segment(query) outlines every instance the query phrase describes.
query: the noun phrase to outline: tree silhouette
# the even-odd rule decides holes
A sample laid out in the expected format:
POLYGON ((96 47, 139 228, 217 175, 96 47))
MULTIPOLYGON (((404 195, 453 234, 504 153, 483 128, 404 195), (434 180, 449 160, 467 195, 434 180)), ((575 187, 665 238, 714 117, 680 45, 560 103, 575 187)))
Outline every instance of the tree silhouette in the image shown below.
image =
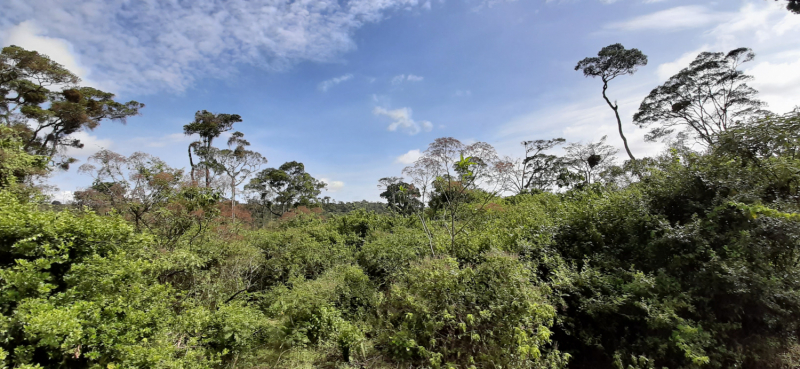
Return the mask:
POLYGON ((228 141, 228 149, 224 149, 220 150, 212 147, 208 153, 208 158, 210 162, 209 166, 217 172, 226 174, 230 180, 229 184, 231 188, 231 217, 235 222, 236 191, 237 187, 243 183, 251 174, 260 168, 263 164, 267 163, 267 159, 263 157, 260 153, 245 149, 251 144, 243 138, 244 135, 240 132, 234 132, 228 141))
POLYGON ((218 137, 224 132, 231 130, 234 123, 241 122, 241 116, 237 114, 214 114, 206 110, 196 111, 194 122, 184 125, 184 133, 187 135, 199 134, 200 140, 193 142, 189 145, 189 155, 191 170, 191 178, 194 183, 195 179, 195 170, 197 166, 203 167, 205 171, 205 186, 210 188, 211 180, 210 172, 211 166, 209 159, 209 155, 212 150, 212 144, 214 139, 218 137), (202 159, 199 163, 195 164, 192 155, 192 151, 202 159))
POLYGON ((575 70, 580 70, 588 77, 600 77, 603 82, 602 96, 609 106, 614 112, 618 124, 619 134, 623 141, 625 149, 631 160, 635 159, 630 149, 626 138, 623 133, 622 124, 619 114, 617 102, 612 103, 606 93, 610 81, 622 75, 630 74, 634 74, 639 66, 643 66, 647 64, 647 56, 637 49, 625 49, 623 45, 618 43, 602 48, 597 57, 588 57, 582 60, 576 65, 575 70))
POLYGON ((634 116, 634 122, 641 127, 647 127, 659 122, 661 125, 653 128, 646 138, 651 141, 670 135, 677 129, 682 129, 681 134, 686 137, 695 136, 707 144, 711 144, 715 135, 732 127, 749 117, 763 112, 762 107, 766 105, 754 96, 759 92, 745 83, 753 78, 738 69, 740 65, 754 59, 755 55, 749 48, 738 48, 727 53, 717 52, 704 52, 698 55, 692 63, 651 92, 642 102, 638 111, 634 116))

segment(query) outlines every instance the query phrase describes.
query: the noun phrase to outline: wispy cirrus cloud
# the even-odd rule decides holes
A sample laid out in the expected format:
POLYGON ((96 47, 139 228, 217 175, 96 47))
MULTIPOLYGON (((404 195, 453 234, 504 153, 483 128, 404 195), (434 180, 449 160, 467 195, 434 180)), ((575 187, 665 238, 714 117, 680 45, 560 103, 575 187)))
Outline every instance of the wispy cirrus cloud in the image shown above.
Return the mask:
POLYGON ((412 117, 412 109, 407 107, 391 110, 380 107, 375 107, 373 110, 373 114, 388 117, 392 119, 392 123, 386 128, 390 131, 396 131, 399 129, 410 135, 414 135, 420 133, 421 131, 430 132, 433 128, 433 124, 428 121, 415 121, 412 117))
POLYGON ((413 9, 421 6, 418 0, 329 0, 307 1, 275 0, 199 0, 188 2, 160 1, 92 0, 69 2, 58 0, 8 0, 3 3, 3 15, 0 19, 0 39, 5 39, 13 28, 27 22, 35 26, 35 36, 68 43, 82 59, 93 80, 113 82, 112 90, 151 92, 160 90, 183 91, 199 78, 210 76, 224 76, 232 73, 236 64, 251 64, 270 70, 282 70, 300 61, 326 62, 334 60, 344 52, 354 49, 353 32, 367 23, 380 21, 388 12, 399 9, 413 9))
POLYGON ((341 83, 349 80, 353 78, 353 74, 348 74, 337 77, 321 82, 318 86, 318 90, 325 92, 332 87, 341 83))
POLYGON ((407 74, 399 74, 401 75, 394 76, 391 81, 392 85, 397 85, 407 81, 410 82, 418 82, 424 80, 424 77, 411 74, 405 75, 407 74))
POLYGON ((695 28, 712 25, 730 17, 732 14, 713 11, 704 6, 698 5, 691 5, 689 6, 680 6, 671 8, 640 16, 623 21, 611 23, 605 26, 607 30, 630 31, 653 30, 672 31, 695 28))

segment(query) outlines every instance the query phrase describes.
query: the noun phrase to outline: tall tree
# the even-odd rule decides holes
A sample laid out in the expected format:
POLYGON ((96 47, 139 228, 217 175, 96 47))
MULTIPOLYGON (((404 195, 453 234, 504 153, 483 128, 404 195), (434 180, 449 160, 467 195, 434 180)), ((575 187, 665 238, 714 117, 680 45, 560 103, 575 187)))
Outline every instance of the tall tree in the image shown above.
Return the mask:
POLYGON ((562 137, 553 139, 524 141, 520 143, 525 147, 525 157, 520 159, 505 158, 500 168, 501 173, 505 178, 504 182, 508 191, 518 194, 531 190, 544 191, 555 186, 559 172, 565 168, 564 159, 544 152, 562 144, 566 141, 562 137))
POLYGON ((649 127, 659 123, 645 137, 651 141, 668 136, 680 128, 681 137, 694 137, 709 145, 713 143, 715 135, 735 126, 748 118, 763 112, 764 103, 756 98, 757 91, 746 84, 754 77, 745 74, 738 68, 743 64, 754 59, 755 55, 749 48, 738 48, 727 53, 717 52, 703 52, 688 66, 656 88, 643 100, 638 111, 634 116, 634 123, 641 127, 649 127))
MULTIPOLYGON (((464 232, 474 219, 475 214, 500 192, 503 186, 501 172, 498 168, 503 165, 494 148, 486 142, 478 142, 466 146, 454 137, 437 138, 416 162, 402 171, 411 178, 413 183, 420 191, 423 202, 427 195, 430 199, 429 204, 441 212, 442 220, 441 224, 450 237, 450 248, 455 247, 456 238, 464 232), (467 210, 464 205, 471 200, 478 201, 478 206, 467 210), (496 187, 488 191, 483 191, 478 188, 484 184, 496 187)), ((429 239, 432 254, 434 254, 432 235, 425 218, 424 209, 420 208, 418 216, 429 239)))
POLYGON ((231 217, 235 222, 236 191, 237 187, 243 183, 254 172, 260 168, 263 164, 267 163, 267 159, 263 157, 260 153, 245 149, 251 144, 244 139, 244 135, 240 132, 234 132, 228 141, 228 149, 219 150, 212 147, 208 153, 210 165, 216 172, 224 173, 230 180, 229 184, 231 192, 231 217))
POLYGON ((256 193, 260 202, 276 217, 297 206, 309 206, 315 204, 322 189, 326 187, 325 183, 314 178, 306 172, 303 163, 293 161, 282 164, 279 168, 267 168, 258 173, 245 188, 256 193))
POLYGON ((211 182, 210 172, 211 168, 210 156, 213 140, 218 137, 223 133, 231 130, 234 124, 242 121, 241 115, 235 114, 214 114, 206 110, 196 111, 194 122, 184 125, 184 133, 187 135, 199 134, 200 140, 191 143, 188 148, 191 169, 191 177, 193 182, 195 179, 195 170, 198 166, 203 168, 205 172, 205 186, 210 188, 211 182), (192 155, 193 151, 202 160, 195 165, 192 155))
POLYGON ((75 192, 75 199, 80 204, 89 206, 97 210, 104 211, 115 209, 132 220, 139 231, 144 227, 150 228, 153 221, 151 214, 158 208, 165 205, 173 194, 177 192, 183 177, 183 171, 169 166, 161 159, 142 152, 136 152, 127 157, 109 150, 102 150, 88 157, 87 163, 80 166, 79 172, 87 174, 94 178, 93 184, 89 189, 75 192))
POLYGON ((617 102, 612 103, 606 93, 609 82, 617 77, 628 74, 631 75, 635 73, 639 66, 643 66, 647 64, 647 56, 637 49, 625 49, 623 45, 619 43, 607 46, 601 49, 597 57, 588 57, 582 60, 576 65, 575 70, 580 70, 588 77, 600 77, 603 83, 602 95, 607 104, 614 112, 618 125, 619 134, 623 141, 625 149, 631 160, 635 160, 624 135, 617 102))
POLYGON ((402 177, 386 177, 380 179, 378 187, 384 190, 379 196, 387 200, 387 206, 390 210, 405 216, 414 214, 416 210, 422 207, 422 202, 419 201, 420 193, 413 184, 406 183, 402 177))
POLYGON ((603 172, 613 166, 614 162, 614 155, 618 152, 615 148, 605 143, 608 136, 603 136, 600 141, 586 144, 574 143, 570 144, 565 147, 566 153, 565 158, 569 167, 577 174, 583 178, 584 183, 589 184, 596 182, 598 176, 603 172))
POLYGON ((70 135, 79 131, 95 129, 104 120, 118 121, 124 123, 129 116, 139 115, 139 110, 145 105, 134 101, 121 103, 114 100, 114 94, 87 87, 79 86, 80 80, 77 76, 45 55, 15 46, 10 46, 2 49, 0 53, 0 121, 9 126, 14 125, 26 131, 25 147, 27 151, 39 155, 50 156, 54 163, 65 169, 75 160, 63 154, 68 147, 82 148, 84 144, 70 135))

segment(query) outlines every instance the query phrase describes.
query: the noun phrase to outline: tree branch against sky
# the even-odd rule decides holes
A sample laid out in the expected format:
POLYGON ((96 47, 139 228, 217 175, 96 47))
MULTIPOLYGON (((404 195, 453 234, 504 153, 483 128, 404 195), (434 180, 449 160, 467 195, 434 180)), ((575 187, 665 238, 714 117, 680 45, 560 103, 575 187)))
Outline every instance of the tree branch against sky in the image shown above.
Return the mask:
POLYGON ((209 161, 209 167, 215 171, 223 173, 229 178, 229 182, 231 194, 231 218, 235 222, 236 206, 236 199, 237 187, 242 184, 256 171, 263 165, 267 163, 267 159, 257 152, 245 149, 251 144, 244 139, 242 132, 234 132, 228 140, 228 149, 218 149, 211 147, 211 149, 205 153, 209 161))
POLYGON ((675 132, 696 138, 707 145, 712 143, 715 135, 742 123, 753 116, 762 114, 765 103, 757 99, 758 91, 746 84, 754 78, 740 70, 742 64, 752 61, 756 55, 750 48, 737 48, 727 53, 717 52, 701 52, 690 65, 653 90, 642 102, 634 118, 635 123, 641 127, 652 127, 647 139, 651 141, 666 137, 675 132))
POLYGON ((595 183, 601 173, 607 170, 614 165, 616 149, 606 143, 607 136, 603 136, 599 141, 585 144, 577 143, 568 144, 565 149, 566 153, 565 157, 567 165, 583 177, 584 183, 589 184, 595 183))
POLYGON ((188 153, 192 179, 194 182, 195 170, 197 166, 201 167, 205 172, 205 186, 210 188, 211 180, 210 172, 211 168, 211 162, 210 164, 213 140, 228 131, 232 129, 234 123, 242 122, 241 116, 237 114, 215 114, 205 110, 196 112, 194 121, 183 126, 184 134, 191 136, 195 134, 199 135, 200 140, 193 142, 189 145, 188 153), (201 161, 194 165, 193 152, 201 158, 201 161))
POLYGON ((787 0, 786 3, 786 9, 791 12, 796 14, 800 14, 800 0, 787 0))
POLYGON ((128 117, 137 115, 144 104, 134 101, 121 103, 114 100, 115 95, 90 87, 80 86, 80 78, 47 56, 13 45, 3 48, 0 54, 0 121, 7 126, 14 126, 26 132, 27 139, 25 145, 26 150, 37 154, 49 157, 63 169, 68 169, 75 159, 66 154, 67 148, 83 148, 84 144, 74 136, 77 132, 95 130, 104 119, 125 123, 128 117))
POLYGON ((647 65, 647 56, 637 49, 632 49, 626 50, 621 44, 617 43, 603 48, 599 52, 597 57, 589 57, 582 60, 576 65, 575 70, 580 70, 588 77, 599 77, 603 83, 602 95, 607 104, 614 112, 618 127, 620 137, 622 138, 625 149, 630 159, 635 161, 635 159, 628 145, 627 139, 623 133, 622 122, 619 113, 619 107, 616 101, 613 104, 608 97, 606 92, 610 81, 618 77, 626 74, 631 75, 637 71, 638 67, 647 65))
POLYGON ((544 191, 551 188, 556 182, 557 177, 564 164, 562 159, 554 155, 544 153, 565 143, 565 139, 561 138, 556 138, 547 140, 538 140, 524 141, 521 143, 525 150, 525 157, 516 160, 512 159, 505 159, 511 166, 504 171, 509 178, 505 180, 506 188, 517 194, 532 190, 537 191, 544 191))

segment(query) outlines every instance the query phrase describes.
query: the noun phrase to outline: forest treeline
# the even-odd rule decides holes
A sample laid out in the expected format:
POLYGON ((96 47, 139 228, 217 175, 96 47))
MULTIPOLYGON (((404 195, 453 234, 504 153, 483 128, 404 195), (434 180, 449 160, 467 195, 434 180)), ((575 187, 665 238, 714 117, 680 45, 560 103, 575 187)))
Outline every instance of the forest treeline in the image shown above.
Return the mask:
POLYGON ((704 53, 645 97, 632 123, 650 130, 646 139, 667 141, 667 150, 653 157, 637 157, 629 147, 613 91, 614 79, 632 75, 648 61, 643 52, 614 44, 577 63, 575 70, 598 80, 598 95, 610 108, 599 120, 614 119, 628 159, 620 160, 608 137, 590 143, 568 143, 560 137, 522 141, 520 158, 503 157, 487 142, 466 144, 448 136, 434 140, 418 160, 398 174, 377 180, 384 202, 337 202, 320 194, 327 186, 294 161, 271 167, 235 127, 240 115, 202 111, 188 118, 183 132, 196 139, 187 148, 187 168, 176 168, 142 151, 126 156, 102 149, 77 168, 93 180, 91 187, 78 191, 72 204, 52 204, 43 187, 48 174, 77 165, 65 149, 83 147, 72 134, 140 114, 143 103, 117 101, 112 94, 81 85, 78 77, 46 56, 14 46, 2 48, 0 62, 0 368, 618 368, 795 368, 800 366, 800 141, 800 109, 780 115, 768 111, 740 67, 756 56, 748 49, 704 53))

